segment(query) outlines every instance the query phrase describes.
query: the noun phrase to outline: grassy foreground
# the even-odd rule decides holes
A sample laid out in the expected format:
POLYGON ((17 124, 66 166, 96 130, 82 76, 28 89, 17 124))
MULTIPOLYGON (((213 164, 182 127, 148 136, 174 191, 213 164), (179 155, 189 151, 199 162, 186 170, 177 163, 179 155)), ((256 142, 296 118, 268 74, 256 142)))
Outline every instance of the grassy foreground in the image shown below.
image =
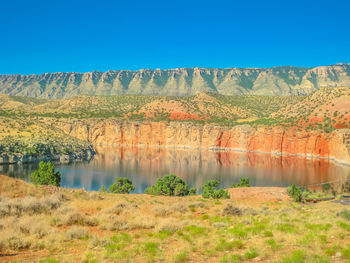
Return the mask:
POLYGON ((319 203, 301 204, 293 202, 287 195, 285 188, 237 188, 228 190, 231 198, 227 200, 202 199, 201 196, 175 197, 154 196, 142 194, 110 194, 49 187, 35 187, 22 181, 0 175, 0 262, 251 262, 350 262, 350 211, 348 207, 328 201, 319 203))

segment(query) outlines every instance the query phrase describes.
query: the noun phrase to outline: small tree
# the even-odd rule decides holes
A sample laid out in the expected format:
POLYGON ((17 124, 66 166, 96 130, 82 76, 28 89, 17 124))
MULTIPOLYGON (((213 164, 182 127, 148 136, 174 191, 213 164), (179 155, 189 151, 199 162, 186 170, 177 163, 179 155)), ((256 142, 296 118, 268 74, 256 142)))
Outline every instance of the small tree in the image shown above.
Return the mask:
POLYGON ((153 185, 145 190, 146 194, 159 195, 174 196, 183 196, 188 195, 188 186, 186 182, 185 182, 180 178, 172 174, 162 177, 164 178, 157 179, 156 184, 153 185))
POLYGON ((119 193, 123 194, 131 192, 135 190, 135 188, 132 184, 132 181, 127 178, 123 177, 117 177, 115 183, 110 186, 110 188, 109 188, 111 193, 119 193))
POLYGON ((230 196, 227 191, 223 189, 219 189, 219 190, 214 191, 212 195, 212 198, 217 199, 229 199, 230 197, 230 196))
POLYGON ((43 185, 49 185, 60 186, 61 179, 61 175, 58 169, 55 173, 55 169, 54 166, 50 161, 46 163, 42 161, 39 164, 39 169, 35 171, 30 175, 30 179, 34 184, 43 185))
POLYGON ((216 189, 219 185, 220 184, 219 181, 215 180, 209 180, 203 185, 202 194, 203 198, 210 198, 215 191, 216 189))
POLYGON ((216 180, 208 180, 203 186, 202 190, 202 194, 203 198, 209 198, 211 197, 215 199, 227 199, 230 197, 227 191, 223 189, 217 189, 220 184, 220 182, 216 180))
POLYGON ((295 185, 296 184, 291 184, 293 185, 289 186, 287 190, 289 195, 294 199, 294 201, 298 202, 302 202, 303 200, 303 190, 302 188, 295 185))
POLYGON ((250 187, 250 183, 249 178, 240 178, 240 182, 237 184, 232 184, 231 188, 232 186, 232 188, 241 187, 250 187))

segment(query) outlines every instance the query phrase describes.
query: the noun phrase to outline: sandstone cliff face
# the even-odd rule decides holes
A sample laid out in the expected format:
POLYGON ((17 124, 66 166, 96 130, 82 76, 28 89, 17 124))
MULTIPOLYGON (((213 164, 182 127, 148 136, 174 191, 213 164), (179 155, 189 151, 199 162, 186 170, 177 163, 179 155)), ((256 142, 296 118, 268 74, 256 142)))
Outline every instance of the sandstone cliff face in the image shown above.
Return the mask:
POLYGON ((10 95, 49 98, 69 98, 80 94, 91 95, 143 94, 152 95, 192 95, 202 92, 212 92, 227 95, 249 94, 262 95, 307 95, 323 87, 329 87, 350 86, 350 64, 343 64, 310 68, 285 67, 263 68, 230 68, 226 69, 190 68, 183 68, 164 70, 156 70, 146 69, 135 71, 122 70, 117 71, 78 73, 49 73, 38 75, 0 75, 0 93, 10 95))
POLYGON ((160 122, 138 123, 122 122, 115 120, 109 120, 103 121, 90 119, 85 121, 53 121, 52 124, 66 133, 82 140, 86 140, 96 145, 114 145, 176 147, 205 148, 215 148, 222 149, 229 148, 234 150, 264 152, 278 154, 290 154, 313 158, 322 158, 333 159, 342 163, 350 164, 350 130, 338 130, 331 133, 323 133, 316 131, 296 131, 294 128, 288 129, 264 127, 255 128, 248 125, 236 126, 232 128, 205 125, 203 126, 177 122, 167 123, 160 122))

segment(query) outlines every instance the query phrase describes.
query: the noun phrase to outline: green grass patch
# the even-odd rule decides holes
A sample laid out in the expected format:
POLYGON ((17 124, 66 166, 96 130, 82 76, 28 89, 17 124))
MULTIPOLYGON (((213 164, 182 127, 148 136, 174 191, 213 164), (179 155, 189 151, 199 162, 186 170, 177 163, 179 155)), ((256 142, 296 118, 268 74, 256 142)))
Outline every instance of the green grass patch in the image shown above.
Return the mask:
POLYGON ((278 230, 285 233, 296 233, 297 231, 296 232, 296 227, 293 225, 289 223, 280 223, 282 224, 278 224, 276 228, 278 230))
POLYGON ((180 252, 174 256, 174 262, 176 263, 180 263, 189 261, 189 256, 187 251, 182 251, 180 252))
POLYGON ((205 227, 201 227, 193 225, 189 225, 191 226, 186 226, 185 229, 189 234, 191 236, 198 236, 206 234, 208 231, 209 230, 205 227))
POLYGON ((257 250, 253 248, 251 249, 244 254, 244 258, 248 260, 254 259, 255 258, 259 256, 259 254, 257 250))
POLYGON ((306 258, 306 252, 303 250, 296 250, 294 251, 293 251, 291 256, 283 259, 282 263, 304 263, 306 258))

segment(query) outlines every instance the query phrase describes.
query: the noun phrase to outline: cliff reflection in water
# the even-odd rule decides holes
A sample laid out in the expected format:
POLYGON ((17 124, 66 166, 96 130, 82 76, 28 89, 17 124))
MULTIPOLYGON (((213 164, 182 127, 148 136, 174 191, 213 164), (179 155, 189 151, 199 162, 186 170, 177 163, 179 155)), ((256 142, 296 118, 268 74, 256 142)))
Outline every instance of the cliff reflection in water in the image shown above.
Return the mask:
MULTIPOLYGON (((96 147, 97 153, 92 161, 59 166, 62 176, 62 186, 72 188, 83 188, 87 190, 97 190, 103 185, 107 188, 120 175, 131 179, 136 188, 135 192, 144 192, 145 188, 155 182, 157 178, 170 173, 176 174, 187 182, 192 187, 200 188, 206 180, 217 179, 221 182, 223 187, 228 187, 234 182, 238 182, 240 177, 249 177, 252 186, 287 186, 293 183, 300 185, 309 185, 332 181, 338 181, 343 182, 350 177, 350 167, 337 164, 324 159, 310 160, 293 156, 279 156, 266 154, 226 151, 219 152, 207 150, 184 149, 121 147, 96 147)), ((26 165, 0 166, 0 172, 24 179, 28 179, 30 172, 37 168, 37 164, 26 165)))

